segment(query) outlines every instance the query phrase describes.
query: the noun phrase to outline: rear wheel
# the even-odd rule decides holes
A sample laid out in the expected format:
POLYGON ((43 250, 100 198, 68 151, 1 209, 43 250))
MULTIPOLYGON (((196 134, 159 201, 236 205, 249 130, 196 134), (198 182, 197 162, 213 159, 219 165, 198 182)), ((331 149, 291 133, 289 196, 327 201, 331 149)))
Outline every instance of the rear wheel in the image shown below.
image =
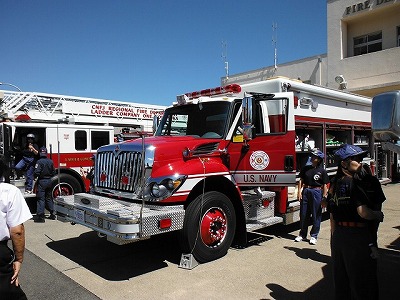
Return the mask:
POLYGON ((197 197, 186 209, 184 224, 181 234, 181 242, 182 250, 187 253, 192 253, 198 262, 203 263, 217 259, 225 255, 231 245, 234 236, 236 224, 236 219, 234 207, 226 195, 215 191, 211 191, 197 197))
POLYGON ((59 196, 64 196, 71 195, 82 192, 82 188, 77 179, 72 176, 68 174, 60 174, 60 180, 58 181, 57 177, 54 177, 51 187, 53 199, 59 196))

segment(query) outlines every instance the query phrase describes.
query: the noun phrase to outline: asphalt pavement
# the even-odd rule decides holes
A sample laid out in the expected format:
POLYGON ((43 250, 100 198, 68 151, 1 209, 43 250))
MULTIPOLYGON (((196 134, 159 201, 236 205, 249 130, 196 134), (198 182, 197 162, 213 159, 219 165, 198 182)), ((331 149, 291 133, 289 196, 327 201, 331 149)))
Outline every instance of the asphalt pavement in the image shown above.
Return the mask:
POLYGON ((25 259, 24 268, 19 279, 22 283, 21 286, 26 294, 28 299, 43 299, 62 300, 66 299, 75 300, 96 300, 101 299, 96 296, 64 274, 28 250, 26 250, 24 255, 25 259))
MULTIPOLYGON (((20 279, 23 289, 30 300, 43 299, 189 299, 333 299, 333 286, 329 244, 329 220, 325 219, 322 224, 317 246, 310 245, 307 241, 296 243, 292 240, 298 235, 298 224, 286 226, 278 224, 248 235, 249 241, 248 247, 241 249, 231 248, 226 256, 216 261, 200 265, 191 270, 179 268, 181 255, 178 244, 176 233, 169 233, 143 241, 122 246, 118 246, 98 237, 96 233, 82 226, 48 220, 41 225, 30 220, 26 222, 26 251, 20 279)), ((400 280, 400 184, 390 184, 383 187, 387 199, 383 207, 385 218, 379 229, 379 238, 380 254, 378 270, 381 299, 395 299, 399 297, 398 287, 400 280)))

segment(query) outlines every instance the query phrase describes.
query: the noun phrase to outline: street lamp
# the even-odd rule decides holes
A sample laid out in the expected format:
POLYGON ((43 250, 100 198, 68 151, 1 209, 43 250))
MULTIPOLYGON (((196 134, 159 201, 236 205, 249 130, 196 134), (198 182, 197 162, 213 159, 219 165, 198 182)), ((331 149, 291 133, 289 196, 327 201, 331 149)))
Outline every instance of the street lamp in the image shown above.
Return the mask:
POLYGON ((18 90, 18 91, 22 93, 22 90, 18 87, 17 86, 10 83, 8 83, 0 82, 0 85, 7 85, 12 87, 18 90))

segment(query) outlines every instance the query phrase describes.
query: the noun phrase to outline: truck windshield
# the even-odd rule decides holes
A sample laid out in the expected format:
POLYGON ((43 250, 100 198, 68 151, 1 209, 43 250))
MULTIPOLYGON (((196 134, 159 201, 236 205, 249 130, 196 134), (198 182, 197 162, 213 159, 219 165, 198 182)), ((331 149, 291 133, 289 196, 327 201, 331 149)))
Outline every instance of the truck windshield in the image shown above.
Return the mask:
POLYGON ((200 137, 207 138, 220 138, 224 135, 230 104, 229 102, 207 102, 191 105, 184 105, 170 108, 166 110, 155 135, 158 136, 168 136, 172 135, 200 137))

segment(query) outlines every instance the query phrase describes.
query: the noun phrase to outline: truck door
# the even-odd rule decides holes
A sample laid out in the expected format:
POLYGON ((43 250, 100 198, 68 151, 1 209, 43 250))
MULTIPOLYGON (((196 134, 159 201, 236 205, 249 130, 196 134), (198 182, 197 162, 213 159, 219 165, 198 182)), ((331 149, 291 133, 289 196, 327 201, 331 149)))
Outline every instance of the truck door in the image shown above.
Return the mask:
POLYGON ((228 134, 230 141, 229 147, 230 161, 230 169, 239 186, 295 186, 295 139, 293 105, 289 105, 293 99, 292 93, 283 93, 284 97, 263 98, 261 97, 253 99, 252 112, 253 117, 252 124, 252 139, 247 142, 243 140, 243 129, 242 118, 238 115, 242 109, 241 103, 237 103, 235 108, 237 123, 233 122, 231 130, 232 135, 228 134))

